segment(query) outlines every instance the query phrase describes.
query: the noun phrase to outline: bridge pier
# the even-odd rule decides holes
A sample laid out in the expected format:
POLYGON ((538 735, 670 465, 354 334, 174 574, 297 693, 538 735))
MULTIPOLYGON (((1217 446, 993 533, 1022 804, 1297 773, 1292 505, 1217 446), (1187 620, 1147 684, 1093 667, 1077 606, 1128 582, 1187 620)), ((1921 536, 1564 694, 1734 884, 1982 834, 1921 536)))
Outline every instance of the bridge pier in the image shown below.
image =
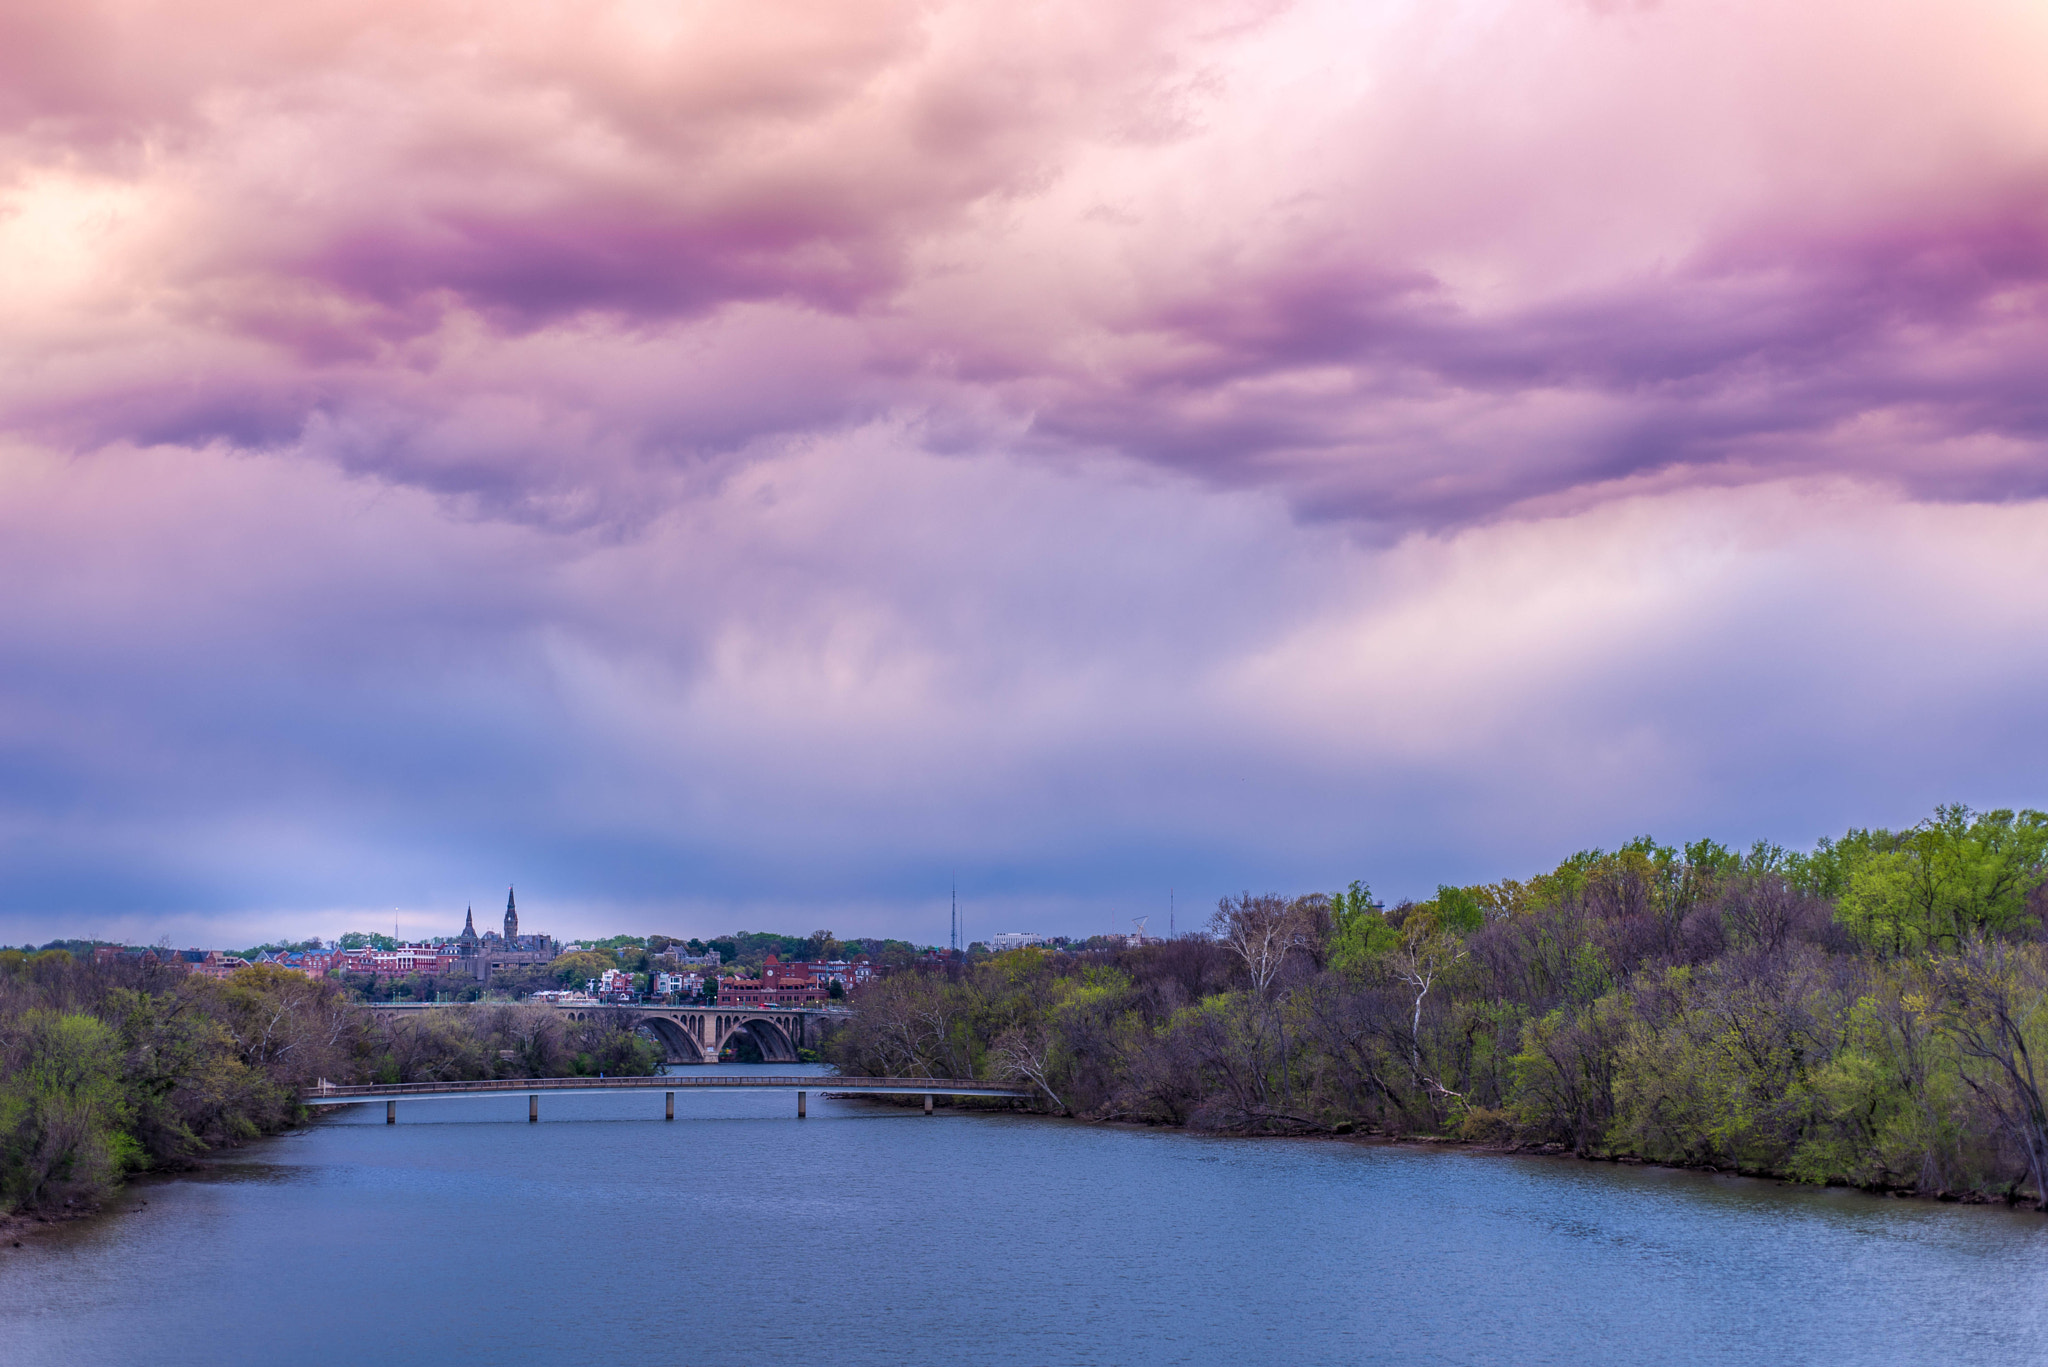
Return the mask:
POLYGON ((395 1109, 396 1105, 395 1100, 387 1101, 387 1114, 386 1121, 387 1125, 395 1125, 395 1109))
POLYGON ((672 1090, 666 1093, 666 1120, 673 1121, 675 1112, 675 1094, 672 1090))
POLYGON ((538 1115, 538 1094, 529 1094, 529 1123, 537 1123, 538 1115))
POLYGON ((806 1103, 807 1093, 800 1090, 797 1094, 797 1118, 800 1120, 805 1118, 806 1114, 806 1103))
POLYGON ((927 1116, 934 1114, 934 1095, 930 1093, 925 1093, 923 1097, 923 1113, 927 1116))

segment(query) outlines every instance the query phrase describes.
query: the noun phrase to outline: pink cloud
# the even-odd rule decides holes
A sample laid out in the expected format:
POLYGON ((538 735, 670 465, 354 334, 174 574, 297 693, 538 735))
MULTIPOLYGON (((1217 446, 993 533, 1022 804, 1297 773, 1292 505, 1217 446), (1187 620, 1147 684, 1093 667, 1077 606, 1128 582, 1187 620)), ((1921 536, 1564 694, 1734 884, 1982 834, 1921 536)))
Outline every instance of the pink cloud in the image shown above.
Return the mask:
MULTIPOLYGON (((16 13, 14 133, 21 199, 110 184, 132 195, 131 218, 99 247, 119 293, 48 311, 72 375, 10 395, 12 420, 71 438, 288 445, 303 434, 395 427, 506 455, 504 479, 588 485, 599 507, 620 441, 645 462, 843 425, 892 409, 1024 449, 1118 451, 1231 484, 1278 484, 1318 513, 1439 526, 1676 467, 1714 480, 1854 468, 1936 497, 1998 497, 2039 488, 2041 312, 2048 267, 2048 120, 2020 55, 2043 44, 2039 15, 1997 5, 1931 27, 1914 5, 1580 10, 1534 3, 1499 8, 1195 7, 788 6, 768 22, 719 9, 339 5, 253 21, 246 7, 31 6, 16 13), (535 336, 597 342, 646 377, 725 369, 731 309, 770 307, 790 345, 782 383, 744 382, 699 422, 687 403, 620 408, 608 378, 491 397, 485 350, 528 351, 535 336), (543 473, 482 414, 538 406, 559 468, 543 473), (1955 468, 1957 441, 2003 454, 1955 468), (1858 453, 1849 437, 1876 423, 1889 438, 1858 453)), ((477 459, 413 459, 419 441, 396 437, 381 449, 321 439, 318 450, 437 487, 503 483, 477 459)))
POLYGON ((235 881, 179 849, 290 850, 338 877, 381 851, 416 873, 447 847, 629 869, 637 897, 680 860, 723 889, 844 874, 878 898, 945 846, 1085 880, 1120 856, 1355 876, 1354 851, 1419 862, 1457 831, 1538 809, 1543 840, 1636 814, 1875 820, 1813 774, 1836 772, 1907 806, 1944 798, 1937 744, 1896 738, 1945 689, 1982 712, 1943 731, 1992 787, 2039 758, 2009 745, 2037 651, 1970 617, 1936 663, 1896 664, 1955 615, 1914 587, 1935 581, 2034 620, 2010 582, 2038 537, 2048 361, 2048 16, 2019 0, 1938 11, 1904 0, 1437 3, 659 4, 23 3, 0 14, 0 556, 21 592, 5 607, 0 844, 105 861, 88 813, 166 880, 235 881), (1840 641, 1782 622, 1758 634, 1775 601, 1837 626, 1840 641), (826 872, 767 869, 795 832, 826 872))

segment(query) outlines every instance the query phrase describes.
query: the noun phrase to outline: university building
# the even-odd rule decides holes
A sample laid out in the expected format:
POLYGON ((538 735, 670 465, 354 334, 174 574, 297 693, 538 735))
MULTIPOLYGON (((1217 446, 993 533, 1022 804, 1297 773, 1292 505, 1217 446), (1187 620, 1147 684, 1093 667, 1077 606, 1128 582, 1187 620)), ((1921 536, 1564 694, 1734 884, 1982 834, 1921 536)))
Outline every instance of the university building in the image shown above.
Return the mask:
POLYGON ((429 977, 467 976, 486 984, 501 969, 551 963, 561 951, 549 935, 519 933, 515 894, 509 890, 502 932, 494 931, 479 935, 473 924, 473 910, 466 911, 464 930, 452 942, 398 945, 391 949, 364 948, 337 952, 333 966, 341 970, 383 977, 406 977, 416 974, 429 977))
POLYGON ((479 936, 473 925, 473 913, 466 911, 465 925, 456 942, 457 957, 465 963, 479 982, 488 983, 493 974, 507 968, 543 965, 552 962, 562 951, 549 934, 520 934, 514 889, 509 889, 502 933, 492 932, 479 936))

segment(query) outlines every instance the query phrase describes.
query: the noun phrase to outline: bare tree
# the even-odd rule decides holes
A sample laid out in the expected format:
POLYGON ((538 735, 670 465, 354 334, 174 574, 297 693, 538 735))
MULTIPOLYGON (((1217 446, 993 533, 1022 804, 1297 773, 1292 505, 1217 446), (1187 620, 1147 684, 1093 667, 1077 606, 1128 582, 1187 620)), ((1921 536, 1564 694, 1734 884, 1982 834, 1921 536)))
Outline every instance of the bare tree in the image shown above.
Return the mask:
POLYGON ((526 1076, 548 1076, 558 1071, 565 1053, 565 1028, 560 1013, 538 1004, 520 1003, 491 1009, 490 1030, 504 1039, 515 1056, 513 1063, 526 1076))
POLYGON ((993 1059, 1005 1078, 1029 1083, 1044 1093, 1061 1114, 1071 1114, 1071 1109, 1050 1083, 1053 1040, 1043 1027, 1029 1028, 1013 1027, 996 1040, 991 1051, 993 1059))
POLYGON ((1388 963, 1398 978, 1414 992, 1411 1026, 1411 1060, 1416 1073, 1420 1074, 1419 1026, 1425 998, 1443 972, 1466 957, 1467 951, 1461 937, 1439 929, 1423 917, 1411 917, 1405 926, 1402 944, 1388 956, 1388 963))
POLYGON ((958 1018, 964 1003, 943 979, 916 973, 903 973, 890 976, 862 991, 860 1017, 849 1026, 837 1046, 853 1071, 885 1076, 927 1077, 960 1075, 969 1068, 969 1057, 961 1052, 967 1041, 958 1018))
POLYGON ((1963 1081, 1990 1106, 2009 1138, 2023 1152, 2038 1204, 2048 1208, 2048 1104, 2044 1104, 2042 1068, 2035 1058, 2048 1034, 2048 988, 2035 966, 1996 940, 1977 938, 1964 941, 1961 952, 1941 964, 1938 971, 1944 992, 1944 1020, 1963 1059, 1981 1066, 1962 1068, 1963 1081))
POLYGON ((1221 898, 1210 924, 1210 933, 1245 962, 1255 995, 1263 999, 1290 953, 1303 947, 1308 929, 1299 903, 1271 894, 1254 897, 1247 892, 1235 898, 1221 898))

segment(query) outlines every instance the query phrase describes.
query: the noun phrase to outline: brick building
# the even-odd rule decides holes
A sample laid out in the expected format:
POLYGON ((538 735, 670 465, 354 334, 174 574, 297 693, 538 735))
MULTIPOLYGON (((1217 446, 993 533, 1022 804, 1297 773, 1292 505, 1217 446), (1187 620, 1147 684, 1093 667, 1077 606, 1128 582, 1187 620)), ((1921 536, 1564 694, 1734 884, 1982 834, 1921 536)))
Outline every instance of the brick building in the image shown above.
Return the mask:
POLYGON ((454 945, 406 944, 389 949, 365 948, 339 951, 333 966, 344 971, 382 977, 443 976, 455 973, 462 964, 462 958, 454 945))
POLYGON ((813 966, 806 963, 781 963, 776 955, 769 954, 759 979, 722 978, 719 989, 719 1003, 737 1006, 800 1006, 821 1004, 829 999, 829 986, 812 971, 813 966))

